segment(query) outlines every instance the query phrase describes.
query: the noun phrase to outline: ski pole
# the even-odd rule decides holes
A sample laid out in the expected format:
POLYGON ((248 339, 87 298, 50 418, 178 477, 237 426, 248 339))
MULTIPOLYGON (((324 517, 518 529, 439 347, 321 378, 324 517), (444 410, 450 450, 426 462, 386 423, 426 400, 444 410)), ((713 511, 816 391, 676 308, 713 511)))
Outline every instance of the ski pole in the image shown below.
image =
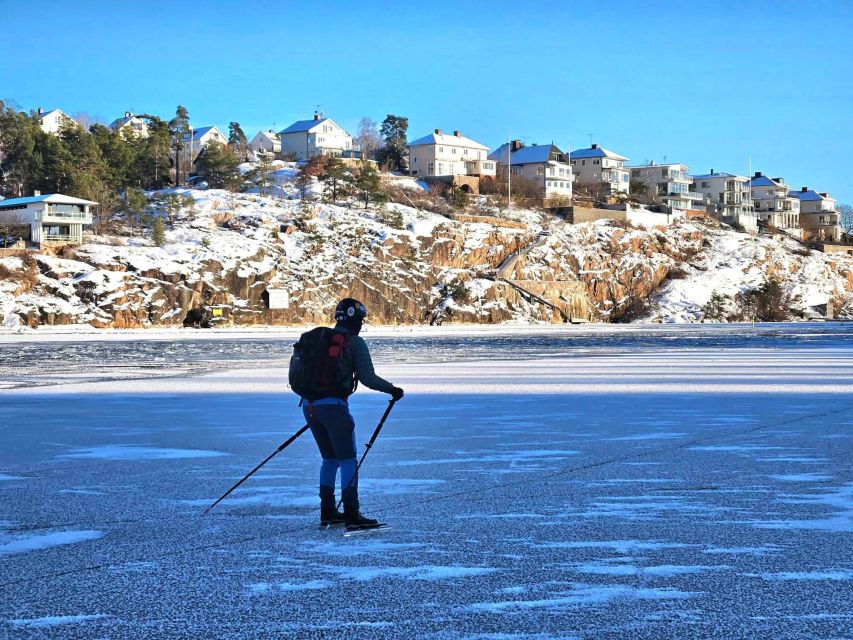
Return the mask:
POLYGON ((396 401, 397 400, 391 399, 381 419, 373 433, 368 443, 365 444, 365 450, 358 463, 353 476, 345 489, 342 491, 341 498, 338 502, 335 510, 339 509, 343 500, 343 495, 352 485, 358 476, 359 471, 370 449, 375 442, 396 401))
POLYGON ((310 426, 306 424, 287 440, 281 444, 278 448, 254 468, 217 500, 204 511, 203 515, 205 515, 231 493, 276 455, 282 451, 303 434, 310 426))

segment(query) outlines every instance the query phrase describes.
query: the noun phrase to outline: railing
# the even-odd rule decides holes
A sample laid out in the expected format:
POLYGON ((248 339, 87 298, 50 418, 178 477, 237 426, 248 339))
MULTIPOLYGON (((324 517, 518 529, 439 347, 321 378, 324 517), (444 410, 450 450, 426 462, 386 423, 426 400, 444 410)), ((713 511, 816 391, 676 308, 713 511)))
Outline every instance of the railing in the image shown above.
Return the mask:
POLYGON ((43 234, 41 240, 42 243, 63 243, 80 242, 81 238, 80 237, 68 234, 43 234))
POLYGON ((71 220, 91 223, 92 218, 90 213, 76 212, 68 212, 45 210, 47 211, 36 211, 36 221, 50 219, 71 220))

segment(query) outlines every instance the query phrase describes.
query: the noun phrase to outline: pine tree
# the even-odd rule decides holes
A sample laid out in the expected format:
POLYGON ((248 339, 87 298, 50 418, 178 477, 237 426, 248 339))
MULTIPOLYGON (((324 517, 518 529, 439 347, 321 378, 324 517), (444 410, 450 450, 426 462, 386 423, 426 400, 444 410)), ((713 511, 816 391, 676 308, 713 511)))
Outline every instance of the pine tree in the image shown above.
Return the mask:
POLYGON ((204 149, 199 158, 199 173, 205 180, 211 188, 224 188, 227 184, 232 186, 239 177, 238 167, 239 163, 231 148, 217 142, 212 142, 204 149))
POLYGON ((273 175, 274 169, 271 158, 269 154, 264 153, 259 155, 259 159, 255 169, 256 183, 259 188, 260 195, 265 195, 267 191, 274 183, 273 175))
POLYGON ((165 244, 165 226, 162 218, 158 216, 154 220, 151 229, 151 236, 152 240, 156 246, 161 247, 165 244))
POLYGON ((345 186, 348 172, 345 164, 340 158, 332 156, 328 159, 325 165, 323 172, 318 178, 324 183, 324 194, 329 201, 333 203, 337 201, 345 186))
POLYGON ((381 162, 386 163, 393 169, 405 172, 408 168, 408 153, 407 140, 408 118, 392 114, 388 114, 381 126, 380 131, 385 140, 385 145, 380 154, 381 162))
POLYGON ((229 133, 228 144, 241 162, 246 162, 248 158, 248 143, 247 138, 238 122, 231 122, 229 125, 229 133))
POLYGON ((353 183, 359 197, 364 203, 366 209, 371 203, 378 204, 386 201, 387 197, 382 189, 381 181, 381 177, 374 164, 366 160, 362 160, 355 177, 353 183))
POLYGON ((188 111, 183 105, 177 105, 175 117, 168 123, 170 138, 170 145, 173 147, 175 156, 175 184, 180 184, 184 181, 184 177, 188 175, 192 159, 187 157, 183 152, 184 148, 184 143, 183 139, 186 134, 191 134, 188 111))
POLYGON ((145 225, 146 217, 146 211, 148 204, 148 199, 144 192, 139 188, 131 187, 126 190, 124 201, 124 208, 131 235, 134 235, 134 228, 137 223, 145 225))

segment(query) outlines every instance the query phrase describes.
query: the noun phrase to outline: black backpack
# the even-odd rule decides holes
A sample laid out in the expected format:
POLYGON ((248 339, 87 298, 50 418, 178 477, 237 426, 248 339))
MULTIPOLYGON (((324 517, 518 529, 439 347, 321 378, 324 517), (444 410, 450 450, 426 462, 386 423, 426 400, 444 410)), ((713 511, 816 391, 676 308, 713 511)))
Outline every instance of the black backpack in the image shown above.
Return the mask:
POLYGON ((309 401, 330 397, 345 399, 355 391, 355 378, 341 375, 338 365, 347 343, 348 334, 325 327, 318 327, 301 335, 299 340, 295 345, 289 368, 289 385, 296 394, 309 401))

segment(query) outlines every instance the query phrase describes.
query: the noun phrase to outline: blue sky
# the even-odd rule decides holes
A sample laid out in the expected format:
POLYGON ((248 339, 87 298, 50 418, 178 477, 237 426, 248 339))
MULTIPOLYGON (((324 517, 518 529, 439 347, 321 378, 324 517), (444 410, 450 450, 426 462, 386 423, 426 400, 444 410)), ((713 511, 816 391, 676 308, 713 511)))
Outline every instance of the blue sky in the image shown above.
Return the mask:
POLYGON ((458 130, 493 147, 511 136, 576 149, 594 141, 631 158, 632 164, 649 160, 686 162, 696 174, 712 169, 746 173, 751 155, 753 169, 784 178, 795 188, 808 185, 852 203, 853 193, 849 156, 853 142, 853 1, 680 2, 631 1, 540 3, 508 2, 182 2, 81 2, 77 4, 0 0, 0 96, 26 109, 59 107, 68 113, 86 112, 109 121, 129 110, 171 117, 178 102, 187 106, 195 127, 238 120, 251 137, 261 127, 283 128, 295 120, 309 118, 317 106, 353 133, 362 115, 381 121, 388 112, 410 117, 410 139, 435 129, 458 130))

